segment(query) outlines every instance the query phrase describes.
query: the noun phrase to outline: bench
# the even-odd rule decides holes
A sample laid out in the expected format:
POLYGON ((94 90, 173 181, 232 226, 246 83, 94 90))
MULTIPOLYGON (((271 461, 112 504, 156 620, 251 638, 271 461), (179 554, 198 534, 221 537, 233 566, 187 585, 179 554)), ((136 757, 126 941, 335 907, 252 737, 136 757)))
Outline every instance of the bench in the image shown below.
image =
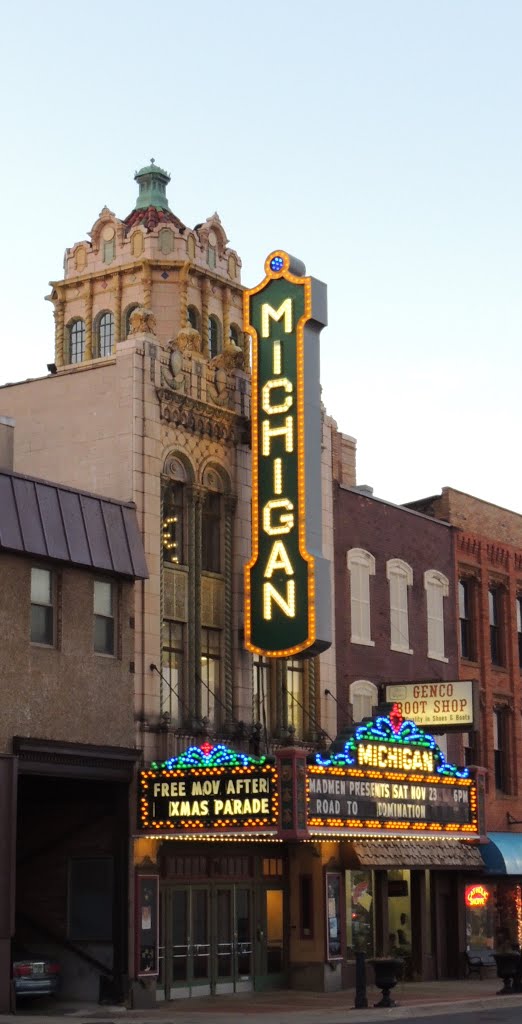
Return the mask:
POLYGON ((482 979, 482 970, 492 968, 496 969, 496 963, 492 951, 486 947, 471 947, 465 952, 467 971, 468 977, 475 973, 482 979))

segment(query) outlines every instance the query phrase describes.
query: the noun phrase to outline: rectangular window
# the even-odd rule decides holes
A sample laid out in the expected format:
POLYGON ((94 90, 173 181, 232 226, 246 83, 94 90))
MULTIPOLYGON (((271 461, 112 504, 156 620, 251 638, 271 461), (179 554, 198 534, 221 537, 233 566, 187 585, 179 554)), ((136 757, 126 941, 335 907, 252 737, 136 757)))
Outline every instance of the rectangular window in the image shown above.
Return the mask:
POLYGON ((472 765, 476 763, 475 748, 475 736, 473 732, 462 733, 463 751, 463 763, 467 766, 472 765))
POLYGON ((94 580, 94 650, 98 653, 114 655, 115 651, 115 632, 113 583, 106 581, 94 580))
POLYGON ((164 619, 162 633, 162 672, 160 709, 162 715, 168 715, 172 721, 177 721, 180 714, 180 708, 183 708, 182 698, 183 688, 183 623, 164 619))
POLYGON ((461 658, 468 660, 475 660, 472 612, 472 581, 467 579, 461 579, 459 582, 459 612, 460 638, 461 658))
POLYGON ((201 716, 213 721, 216 709, 216 703, 219 703, 221 683, 221 631, 204 627, 201 632, 201 687, 200 691, 201 711, 201 716))
POLYGON ((390 602, 391 624, 391 642, 396 647, 403 648, 409 648, 409 631, 408 616, 407 589, 404 578, 395 575, 390 581, 390 602))
POLYGON ((413 575, 411 567, 401 560, 397 559, 392 559, 387 562, 387 578, 389 582, 390 610, 390 646, 392 650, 412 654, 409 641, 409 629, 408 588, 413 585, 413 575))
POLYGON ((253 660, 253 722, 262 726, 263 732, 266 737, 270 724, 270 695, 269 691, 270 683, 270 667, 269 660, 258 655, 254 655, 253 660))
POLYGON ((287 718, 288 726, 293 726, 295 732, 294 736, 298 739, 303 739, 304 707, 304 664, 302 660, 295 659, 287 661, 286 684, 287 718))
POLYGON ((371 637, 370 577, 375 574, 375 558, 368 552, 356 548, 348 550, 347 557, 347 563, 350 579, 350 605, 351 627, 351 642, 374 647, 371 637))
POLYGON ((163 557, 164 561, 176 564, 186 564, 184 548, 184 503, 185 487, 183 483, 170 481, 164 492, 163 504, 162 537, 163 557))
POLYGON ((501 595, 498 588, 490 588, 488 593, 489 615, 490 639, 490 648, 491 664, 499 666, 503 665, 503 659, 501 629, 501 595))
POLYGON ((54 642, 55 620, 54 607, 54 584, 52 571, 46 569, 31 567, 31 623, 30 630, 31 642, 49 646, 53 646, 54 642))
POLYGON ((353 959, 356 952, 363 952, 368 956, 374 955, 374 914, 375 906, 373 896, 373 875, 371 871, 365 870, 345 871, 346 915, 346 942, 349 959, 353 959))
POLYGON ((424 574, 424 583, 426 592, 427 612, 428 657, 434 659, 447 662, 445 655, 444 616, 444 600, 449 594, 449 582, 446 576, 436 570, 427 570, 424 574))
POLYGON ((504 792, 508 792, 508 713, 506 708, 498 708, 494 710, 493 719, 494 774, 495 776, 495 786, 498 791, 504 792))
POLYGON ((517 631, 518 653, 518 658, 519 668, 522 668, 522 597, 519 595, 516 600, 516 611, 517 631))
POLYGON ((202 570, 210 572, 221 573, 221 494, 209 492, 203 505, 201 549, 202 557, 202 570))

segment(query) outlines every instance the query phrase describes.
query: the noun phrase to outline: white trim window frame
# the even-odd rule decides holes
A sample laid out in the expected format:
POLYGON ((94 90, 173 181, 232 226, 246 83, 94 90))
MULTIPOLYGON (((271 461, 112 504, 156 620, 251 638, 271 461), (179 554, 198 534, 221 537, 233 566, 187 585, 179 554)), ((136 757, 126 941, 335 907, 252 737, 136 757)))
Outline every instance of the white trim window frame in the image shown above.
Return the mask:
POLYGON ((350 596, 351 642, 367 646, 376 646, 371 637, 370 577, 375 575, 375 557, 368 552, 359 548, 352 548, 347 553, 347 565, 350 578, 350 596))
POLYGON ((428 658, 448 663, 448 659, 445 655, 444 628, 444 598, 448 598, 449 590, 449 582, 447 577, 439 571, 431 569, 424 572, 424 586, 426 593, 427 630, 428 646, 428 658))
POLYGON ((410 566, 401 559, 396 558, 388 560, 386 567, 386 576, 389 583, 390 617, 390 650, 402 653, 413 654, 409 641, 409 621, 408 598, 408 588, 413 585, 413 572, 410 566))
POLYGON ((372 718, 373 709, 378 703, 378 689, 376 685, 370 681, 361 679, 351 683, 349 689, 349 697, 352 707, 353 723, 360 723, 364 718, 372 718))

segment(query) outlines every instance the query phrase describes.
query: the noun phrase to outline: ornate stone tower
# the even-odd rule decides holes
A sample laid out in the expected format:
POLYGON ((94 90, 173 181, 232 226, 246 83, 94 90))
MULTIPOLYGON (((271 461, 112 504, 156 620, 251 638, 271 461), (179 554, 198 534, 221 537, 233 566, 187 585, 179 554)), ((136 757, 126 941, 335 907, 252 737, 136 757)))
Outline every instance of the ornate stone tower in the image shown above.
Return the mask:
POLYGON ((166 192, 170 176, 152 161, 134 175, 140 190, 134 210, 122 221, 108 207, 103 208, 89 235, 90 242, 80 241, 65 251, 64 280, 54 283, 50 299, 55 307, 55 364, 58 369, 113 355, 117 345, 130 335, 132 312, 139 306, 152 310, 156 320, 157 337, 163 348, 182 328, 191 327, 201 335, 200 352, 209 359, 219 354, 231 341, 246 354, 241 331, 241 308, 240 261, 236 253, 227 247, 227 239, 217 212, 193 229, 187 228, 169 209, 166 192))
MULTIPOLYGON (((250 490, 248 433, 249 351, 242 329, 242 294, 239 256, 227 246, 226 234, 217 213, 191 230, 170 210, 166 190, 171 177, 153 161, 134 175, 140 189, 133 211, 122 220, 104 206, 88 237, 66 250, 64 280, 53 283, 51 297, 55 312, 55 377, 69 377, 69 395, 75 386, 70 376, 98 369, 95 379, 102 385, 104 372, 115 365, 118 380, 123 372, 129 382, 113 394, 119 405, 134 404, 129 442, 114 444, 110 457, 132 461, 123 478, 132 481, 132 495, 141 514, 151 577, 136 605, 136 673, 144 675, 137 687, 136 714, 141 743, 152 756, 166 756, 186 746, 186 735, 235 735, 239 719, 247 723, 241 734, 248 737, 252 716, 250 660, 240 642, 242 620, 241 569, 248 552, 250 490)), ((102 459, 101 447, 90 444, 88 458, 102 459)), ((97 408, 103 387, 87 389, 97 408)), ((113 433, 123 430, 115 421, 113 433)), ((85 430, 90 431, 86 409, 85 430)))

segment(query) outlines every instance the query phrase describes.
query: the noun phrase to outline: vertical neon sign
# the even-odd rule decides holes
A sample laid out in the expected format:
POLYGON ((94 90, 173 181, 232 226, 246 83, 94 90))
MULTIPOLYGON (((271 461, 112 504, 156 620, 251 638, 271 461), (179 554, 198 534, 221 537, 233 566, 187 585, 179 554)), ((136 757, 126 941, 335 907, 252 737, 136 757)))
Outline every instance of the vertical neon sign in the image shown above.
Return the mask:
POLYGON ((275 251, 265 261, 266 276, 259 286, 244 293, 244 328, 252 338, 252 556, 245 568, 245 645, 250 651, 272 657, 313 656, 331 645, 330 580, 329 563, 322 557, 321 486, 321 416, 319 370, 319 334, 326 321, 326 285, 304 274, 306 268, 283 251, 275 251))

